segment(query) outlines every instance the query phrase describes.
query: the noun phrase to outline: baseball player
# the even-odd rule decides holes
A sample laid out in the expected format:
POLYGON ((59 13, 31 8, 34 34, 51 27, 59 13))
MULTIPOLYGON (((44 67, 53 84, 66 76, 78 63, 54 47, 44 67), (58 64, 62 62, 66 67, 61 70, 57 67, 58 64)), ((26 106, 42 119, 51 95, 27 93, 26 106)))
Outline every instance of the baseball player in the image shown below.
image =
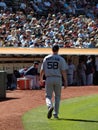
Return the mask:
POLYGON ((43 82, 43 78, 44 74, 46 78, 45 84, 46 96, 46 104, 48 108, 47 118, 50 119, 52 117, 52 113, 54 109, 54 114, 53 112, 54 118, 58 119, 56 118, 58 118, 59 108, 61 93, 62 83, 62 77, 63 75, 64 83, 64 89, 67 85, 67 74, 66 69, 67 71, 68 66, 65 60, 59 55, 58 56, 59 47, 56 43, 52 48, 52 51, 53 53, 45 57, 41 66, 40 73, 40 82, 43 82), (54 104, 53 106, 52 99, 52 95, 54 91, 55 102, 54 100, 54 104))
POLYGON ((32 79, 31 86, 30 90, 31 89, 40 89, 39 84, 38 72, 38 68, 39 64, 38 62, 34 62, 34 65, 29 68, 24 72, 24 76, 28 78, 32 79))
POLYGON ((76 69, 74 64, 73 64, 71 59, 69 59, 68 62, 68 68, 67 73, 68 85, 69 86, 73 85, 74 81, 75 73, 76 69))

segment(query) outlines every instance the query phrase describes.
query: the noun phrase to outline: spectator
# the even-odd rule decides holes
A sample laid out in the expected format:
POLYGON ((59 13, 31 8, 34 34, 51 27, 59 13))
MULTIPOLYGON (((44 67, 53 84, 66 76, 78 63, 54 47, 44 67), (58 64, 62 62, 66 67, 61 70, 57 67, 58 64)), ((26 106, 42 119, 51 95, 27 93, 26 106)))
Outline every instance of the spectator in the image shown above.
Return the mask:
POLYGON ((93 39, 95 38, 91 38, 90 41, 90 43, 88 47, 91 48, 95 48, 96 44, 95 40, 93 39))
POLYGON ((1 0, 0 3, 1 10, 2 9, 6 10, 7 8, 7 6, 5 2, 3 1, 5 0, 1 0))
POLYGON ((82 15, 81 9, 86 10, 85 8, 89 6, 91 10, 95 10, 92 8, 96 6, 97 2, 95 1, 91 3, 93 3, 93 7, 90 5, 92 4, 85 0, 81 1, 70 1, 72 0, 67 1, 63 0, 64 1, 58 0, 59 1, 45 0, 37 0, 35 1, 29 1, 25 2, 21 1, 19 4, 17 10, 12 10, 17 7, 16 6, 11 10, 8 9, 11 8, 7 6, 6 10, 1 10, 0 13, 0 36, 2 37, 2 41, 0 45, 4 47, 8 46, 19 47, 37 47, 33 42, 33 40, 35 41, 36 38, 40 39, 40 44, 38 47, 50 47, 53 43, 58 41, 58 43, 62 41, 63 44, 59 43, 60 47, 67 47, 84 48, 89 46, 84 45, 85 40, 88 39, 89 42, 93 37, 95 40, 95 46, 90 45, 90 48, 95 47, 97 47, 97 43, 98 35, 97 36, 98 30, 98 24, 97 15, 94 14, 96 13, 92 11, 93 19, 92 17, 88 17, 86 13, 82 15), (70 7, 69 10, 75 9, 74 13, 70 11, 67 10, 67 13, 64 13, 64 4, 68 7, 70 7), (80 39, 77 38, 82 38, 82 41, 77 46, 76 43, 80 39), (35 38, 32 40, 32 35, 35 35, 35 38), (80 11, 77 11, 77 7, 78 9, 80 11), (37 9, 41 11, 37 11, 37 10, 37 9), (26 41, 27 43, 23 42, 26 41), (36 8, 33 7, 35 6, 36 8), (57 7, 59 6, 60 8, 57 7))
POLYGON ((93 9, 92 9, 90 4, 88 4, 85 9, 85 13, 88 18, 90 18, 94 19, 94 13, 93 9))

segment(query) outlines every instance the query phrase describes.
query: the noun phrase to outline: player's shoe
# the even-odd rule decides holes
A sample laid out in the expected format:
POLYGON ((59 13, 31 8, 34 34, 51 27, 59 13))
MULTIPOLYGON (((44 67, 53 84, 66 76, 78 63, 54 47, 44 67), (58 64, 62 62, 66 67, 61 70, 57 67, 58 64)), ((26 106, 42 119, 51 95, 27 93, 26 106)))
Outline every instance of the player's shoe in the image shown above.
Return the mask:
POLYGON ((54 118, 55 119, 59 119, 59 117, 55 114, 53 114, 54 118))
POLYGON ((47 117, 49 120, 52 116, 52 113, 54 108, 52 107, 50 107, 48 111, 47 117))

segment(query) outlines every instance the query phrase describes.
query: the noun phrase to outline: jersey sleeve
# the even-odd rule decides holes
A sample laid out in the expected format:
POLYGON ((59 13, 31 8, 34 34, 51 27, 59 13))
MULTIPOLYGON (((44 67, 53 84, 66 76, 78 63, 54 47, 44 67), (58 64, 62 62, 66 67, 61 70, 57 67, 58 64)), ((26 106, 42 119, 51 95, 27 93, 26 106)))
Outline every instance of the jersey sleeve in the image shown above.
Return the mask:
POLYGON ((41 63, 41 68, 39 69, 44 70, 45 66, 44 63, 45 65, 45 59, 44 57, 42 64, 41 63))
POLYGON ((62 58, 61 61, 61 70, 67 70, 68 69, 68 65, 64 58, 62 58))

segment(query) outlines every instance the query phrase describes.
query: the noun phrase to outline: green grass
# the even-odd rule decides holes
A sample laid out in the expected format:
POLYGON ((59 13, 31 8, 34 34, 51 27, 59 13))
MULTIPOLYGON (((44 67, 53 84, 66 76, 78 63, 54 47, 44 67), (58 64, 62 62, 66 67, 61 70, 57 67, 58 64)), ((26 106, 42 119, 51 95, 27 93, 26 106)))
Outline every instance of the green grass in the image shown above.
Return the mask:
POLYGON ((49 119, 47 119, 47 108, 46 106, 42 106, 32 110, 24 114, 22 118, 23 123, 24 127, 24 130, 98 130, 98 95, 94 95, 85 97, 80 97, 69 99, 67 99, 63 101, 61 101, 60 108, 60 112, 59 117, 61 117, 57 120, 53 118, 49 119))

